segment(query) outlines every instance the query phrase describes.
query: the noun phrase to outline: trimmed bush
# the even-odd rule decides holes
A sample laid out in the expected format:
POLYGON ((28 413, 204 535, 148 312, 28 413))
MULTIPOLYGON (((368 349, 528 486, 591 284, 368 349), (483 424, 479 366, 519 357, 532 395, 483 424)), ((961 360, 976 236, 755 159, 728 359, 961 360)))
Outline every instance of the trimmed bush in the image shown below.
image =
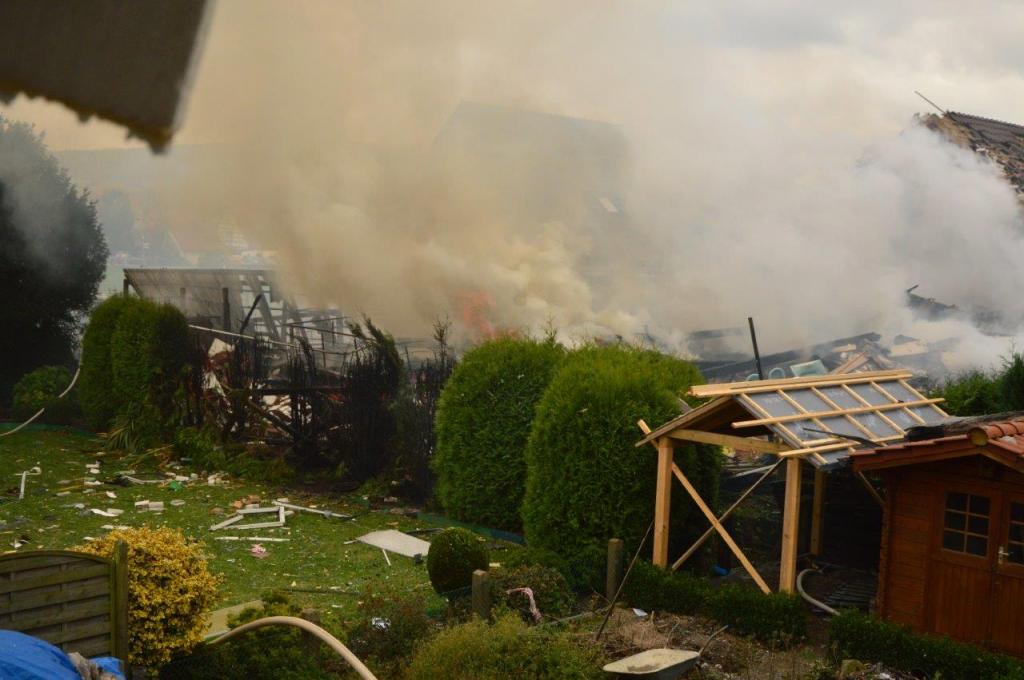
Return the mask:
POLYGON ((546 632, 530 628, 515 614, 500 617, 493 625, 477 620, 447 629, 420 647, 405 674, 406 680, 478 680, 486 678, 529 678, 533 680, 598 680, 606 677, 601 668, 605 660, 600 649, 587 638, 575 638, 563 633, 546 632))
MULTIPOLYGON (((93 313, 83 339, 82 372, 80 378, 80 401, 91 426, 98 430, 107 430, 118 416, 117 431, 154 432, 169 421, 174 414, 176 401, 183 387, 185 370, 188 365, 190 348, 187 323, 180 311, 170 305, 161 305, 136 297, 113 296, 97 307, 93 313)), ((133 437, 142 442, 147 437, 133 437)))
POLYGON ((12 393, 12 413, 14 417, 21 420, 30 418, 42 408, 46 409, 42 420, 54 424, 69 424, 79 413, 75 391, 70 392, 63 400, 56 400, 71 382, 72 374, 67 368, 60 366, 43 366, 25 375, 15 384, 12 393))
POLYGON ((111 558, 117 541, 124 540, 128 546, 129 636, 129 660, 135 664, 158 667, 168 662, 175 655, 187 653, 202 641, 206 613, 214 602, 219 579, 209 572, 201 544, 187 543, 181 532, 167 528, 151 529, 144 527, 114 530, 76 550, 111 558))
POLYGON ((455 527, 446 529, 438 534, 431 542, 427 558, 427 568, 430 580, 436 591, 441 594, 450 593, 471 587, 472 575, 475 570, 488 568, 489 562, 488 552, 482 539, 470 531, 462 528, 455 527))
POLYGON ((924 677, 941 677, 945 680, 972 680, 980 678, 1007 680, 1024 680, 1024 664, 1019 660, 987 651, 969 644, 957 642, 945 637, 919 635, 912 632, 908 627, 885 622, 855 610, 847 610, 829 620, 829 638, 837 661, 850 658, 876 663, 924 677))
POLYGON ((732 631, 752 636, 765 642, 778 643, 787 646, 805 638, 807 633, 807 611, 800 597, 791 593, 763 593, 751 586, 725 585, 712 591, 705 607, 706 614, 721 623, 729 625, 732 631))
MULTIPOLYGON (((636 422, 643 417, 653 428, 679 415, 678 400, 690 386, 703 381, 693 364, 653 351, 615 345, 585 347, 569 355, 545 392, 538 406, 526 453, 528 476, 523 511, 526 538, 532 546, 557 552, 581 570, 580 576, 596 584, 601 577, 607 540, 612 537, 624 538, 628 550, 635 549, 653 517, 657 456, 652 447, 634 447, 641 435, 636 422)), ((721 456, 713 446, 677 446, 676 462, 711 505, 716 501, 721 456)), ((704 519, 692 503, 676 502, 672 512, 673 549, 682 550, 685 541, 704 529, 704 519), (699 526, 687 526, 690 517, 701 517, 699 526)))
POLYGON ((512 531, 521 530, 520 508, 525 491, 526 465, 524 455, 536 405, 564 356, 564 348, 552 341, 515 337, 503 337, 483 343, 468 351, 454 370, 441 395, 436 421, 437 444, 432 466, 437 475, 435 494, 448 515, 459 520, 512 531))
POLYGON ((708 580, 683 572, 675 572, 657 567, 648 562, 637 561, 624 588, 624 596, 634 606, 647 610, 662 610, 682 614, 694 614, 703 611, 711 595, 712 589, 708 580))
POLYGON ((111 340, 121 313, 128 304, 129 299, 119 295, 115 295, 108 298, 93 310, 82 339, 81 371, 77 388, 82 410, 90 426, 98 431, 106 430, 117 411, 118 404, 113 397, 113 372, 111 366, 111 340))
POLYGON ((632 605, 649 610, 662 610, 680 614, 701 614, 729 626, 733 632, 752 636, 765 642, 791 644, 805 638, 807 633, 807 612, 800 598, 792 594, 776 593, 765 594, 750 586, 728 585, 717 587, 709 580, 689 574, 659 568, 645 562, 638 562, 631 573, 624 590, 626 598, 632 605))
POLYGON ((417 644, 433 632, 432 625, 426 613, 426 601, 421 595, 400 593, 393 591, 379 591, 367 590, 360 597, 357 619, 348 631, 347 644, 358 657, 375 669, 375 674, 384 677, 397 676, 400 669, 417 644))
POLYGON ((576 601, 575 596, 564 576, 556 569, 542 566, 517 566, 519 567, 495 569, 492 573, 492 602, 516 611, 528 622, 534 622, 529 605, 529 598, 522 592, 511 593, 507 591, 522 588, 531 588, 537 608, 545 619, 556 619, 567 615, 571 612, 576 601))

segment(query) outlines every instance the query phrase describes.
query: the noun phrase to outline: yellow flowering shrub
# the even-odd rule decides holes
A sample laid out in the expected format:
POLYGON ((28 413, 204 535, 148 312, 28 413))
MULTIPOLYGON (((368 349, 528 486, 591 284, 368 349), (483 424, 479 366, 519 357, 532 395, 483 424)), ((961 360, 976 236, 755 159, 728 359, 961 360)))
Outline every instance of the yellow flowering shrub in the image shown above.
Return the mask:
POLYGON ((116 530, 77 549, 83 552, 111 558, 117 541, 124 540, 128 546, 129 638, 129 660, 134 664, 155 667, 165 664, 174 656, 188 652, 202 640, 206 612, 214 601, 220 578, 210 573, 200 544, 188 543, 181 532, 168 528, 152 529, 144 527, 116 530))

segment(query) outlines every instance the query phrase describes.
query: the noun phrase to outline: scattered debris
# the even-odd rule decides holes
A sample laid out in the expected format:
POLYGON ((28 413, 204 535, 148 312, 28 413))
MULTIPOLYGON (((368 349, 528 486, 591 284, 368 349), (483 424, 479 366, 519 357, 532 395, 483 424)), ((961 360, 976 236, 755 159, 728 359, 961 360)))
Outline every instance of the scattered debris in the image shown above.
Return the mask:
POLYGON ((116 512, 112 512, 96 508, 90 508, 90 512, 94 514, 99 515, 105 517, 115 517, 119 515, 121 511, 116 512))
POLYGON ((106 491, 108 492, 105 492, 107 497, 112 499, 116 499, 117 497, 116 493, 111 491, 106 491))
POLYGON ((234 529, 248 529, 282 527, 285 526, 286 516, 284 507, 276 507, 260 508, 258 507, 245 509, 241 508, 237 509, 235 514, 221 522, 210 527, 210 531, 216 531, 232 525, 234 529), (256 522, 248 524, 236 524, 247 515, 265 513, 276 513, 277 515, 277 521, 261 522, 256 522))
POLYGON ((256 544, 251 547, 250 553, 256 558, 261 559, 267 557, 267 550, 260 544, 256 544))
POLYGON ((260 536, 252 537, 228 536, 216 536, 214 540, 225 541, 251 541, 274 542, 287 542, 292 540, 288 538, 268 537, 258 537, 260 536))
POLYGON ((24 499, 27 476, 35 476, 43 474, 38 464, 31 469, 16 474, 21 477, 18 500, 24 499))
POLYGON ((425 555, 429 552, 430 544, 426 541, 392 529, 367 533, 357 538, 359 542, 376 547, 408 557, 414 558, 418 555, 425 555))
POLYGON ((325 517, 329 517, 347 520, 351 520, 353 516, 340 513, 308 507, 295 505, 279 499, 274 501, 274 505, 280 507, 302 512, 307 512, 321 515, 325 517))
POLYGON ((382 548, 383 549, 381 549, 388 566, 392 566, 392 564, 386 550, 382 548))
POLYGON ((162 480, 147 480, 141 479, 128 475, 122 475, 118 477, 117 482, 125 485, 136 484, 140 485, 147 484, 161 484, 165 482, 162 480))
POLYGON ((525 595, 528 600, 530 613, 536 623, 540 623, 543 619, 543 616, 537 607, 534 595, 532 588, 526 587, 508 589, 505 594, 512 594, 519 593, 525 595))

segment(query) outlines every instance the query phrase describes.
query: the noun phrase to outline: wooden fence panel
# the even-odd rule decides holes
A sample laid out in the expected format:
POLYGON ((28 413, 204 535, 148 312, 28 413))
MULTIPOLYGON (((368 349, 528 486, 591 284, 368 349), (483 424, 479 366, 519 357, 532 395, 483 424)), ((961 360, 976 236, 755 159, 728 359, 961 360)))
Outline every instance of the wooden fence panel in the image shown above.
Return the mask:
POLYGON ((77 552, 51 550, 16 553, 0 556, 0 628, 19 631, 47 641, 68 652, 76 651, 86 656, 107 655, 127 659, 127 604, 126 545, 119 543, 112 560, 77 552))

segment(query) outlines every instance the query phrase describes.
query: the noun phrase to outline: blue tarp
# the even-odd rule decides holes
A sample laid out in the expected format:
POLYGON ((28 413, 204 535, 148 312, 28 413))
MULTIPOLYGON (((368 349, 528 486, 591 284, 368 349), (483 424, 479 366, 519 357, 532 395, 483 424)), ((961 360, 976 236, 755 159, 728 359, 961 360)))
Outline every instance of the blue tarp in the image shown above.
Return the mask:
MULTIPOLYGON (((81 677, 65 653, 58 648, 42 640, 14 631, 0 630, 0 680, 81 680, 81 677)), ((92 660, 107 672, 123 679, 120 662, 115 658, 105 657, 92 660)))

